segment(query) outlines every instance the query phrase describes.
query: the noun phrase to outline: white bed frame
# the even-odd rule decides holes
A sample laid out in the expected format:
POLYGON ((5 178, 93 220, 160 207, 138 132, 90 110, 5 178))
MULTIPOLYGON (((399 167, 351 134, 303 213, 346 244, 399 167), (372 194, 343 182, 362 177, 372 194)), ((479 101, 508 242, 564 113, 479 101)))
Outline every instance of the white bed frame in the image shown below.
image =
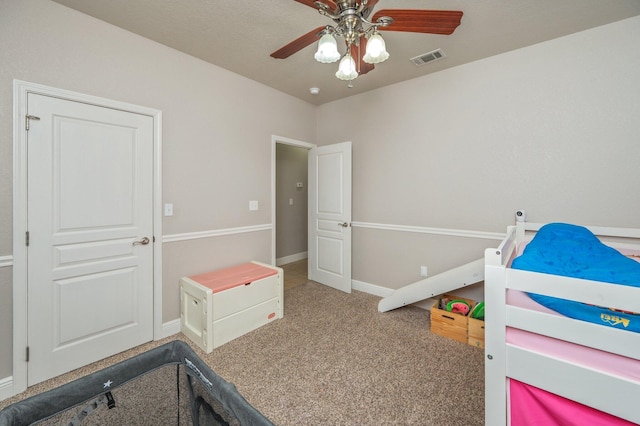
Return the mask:
MULTIPOLYGON (((531 240, 534 233, 544 224, 520 222, 508 227, 506 237, 498 247, 485 250, 485 416, 487 425, 508 425, 508 402, 507 379, 512 378, 629 421, 640 424, 640 382, 608 374, 508 344, 505 337, 506 327, 512 327, 618 354, 640 361, 640 334, 506 305, 506 289, 513 289, 631 311, 640 313, 640 288, 605 283, 512 269, 507 267, 516 255, 520 244, 531 240)), ((640 229, 587 227, 605 243, 614 247, 640 250, 640 229)))

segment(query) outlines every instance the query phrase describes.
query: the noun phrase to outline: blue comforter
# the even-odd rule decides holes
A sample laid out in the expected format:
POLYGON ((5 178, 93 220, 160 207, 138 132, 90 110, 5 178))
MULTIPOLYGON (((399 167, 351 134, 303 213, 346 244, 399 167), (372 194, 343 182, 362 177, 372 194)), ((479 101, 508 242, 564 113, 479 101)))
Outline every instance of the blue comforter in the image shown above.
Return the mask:
MULTIPOLYGON (((531 242, 527 245, 522 255, 514 259, 511 268, 598 281, 640 287, 640 263, 623 255, 616 250, 605 245, 587 229, 579 226, 561 223, 552 223, 542 227, 531 242)), ((530 293, 530 297, 545 306, 566 316, 636 332, 640 332, 640 315, 616 311, 606 308, 588 305, 578 302, 530 293)))

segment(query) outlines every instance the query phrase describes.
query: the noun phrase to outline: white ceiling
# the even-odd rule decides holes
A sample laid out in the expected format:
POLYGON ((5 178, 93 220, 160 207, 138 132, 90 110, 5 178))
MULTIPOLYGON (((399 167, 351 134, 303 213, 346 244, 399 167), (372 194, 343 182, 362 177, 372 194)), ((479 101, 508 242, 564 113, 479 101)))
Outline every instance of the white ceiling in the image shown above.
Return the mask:
POLYGON ((291 0, 53 0, 59 3, 176 49, 314 104, 321 104, 412 78, 634 16, 640 15, 640 0, 380 0, 374 10, 397 8, 408 9, 462 10, 464 14, 460 26, 450 36, 399 32, 383 32, 390 56, 386 62, 376 65, 376 69, 354 80, 352 89, 334 76, 338 64, 322 64, 314 61, 315 43, 284 60, 270 58, 269 54, 316 27, 334 23, 312 8, 291 0), (441 47, 447 58, 420 66, 415 65, 408 59, 441 47), (320 87, 319 95, 310 95, 310 87, 320 87))

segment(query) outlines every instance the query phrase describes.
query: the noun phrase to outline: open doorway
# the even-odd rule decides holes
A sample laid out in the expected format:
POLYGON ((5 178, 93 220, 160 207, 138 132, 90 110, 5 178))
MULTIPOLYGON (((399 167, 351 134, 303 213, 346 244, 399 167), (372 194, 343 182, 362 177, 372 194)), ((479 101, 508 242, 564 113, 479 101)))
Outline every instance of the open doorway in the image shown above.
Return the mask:
POLYGON ((308 147, 277 142, 275 146, 275 263, 284 269, 284 289, 292 288, 307 282, 307 233, 308 211, 307 207, 308 193, 308 147))
POLYGON ((307 243, 308 237, 307 232, 308 214, 307 210, 308 194, 308 151, 317 146, 303 141, 272 135, 272 247, 272 264, 283 267, 285 271, 285 288, 291 288, 307 281, 307 259, 308 253, 307 243), (298 182, 302 182, 302 188, 298 187, 298 182))
POLYGON ((272 265, 286 265, 308 257, 307 277, 316 282, 350 293, 351 289, 351 204, 352 145, 350 141, 319 147, 308 143, 276 136, 272 136, 272 265), (301 157, 308 157, 298 162, 303 178, 282 179, 281 189, 276 191, 276 177, 279 168, 281 173, 288 169, 284 166, 276 167, 276 154, 279 145, 288 145, 304 149, 299 152, 301 157), (297 216, 299 223, 307 224, 307 233, 293 229, 293 219, 287 219, 283 213, 288 212, 296 203, 296 197, 292 197, 292 190, 302 192, 300 200, 306 199, 308 203, 302 214, 297 216), (289 237, 293 235, 299 237, 297 248, 284 248, 283 236, 289 237), (307 243, 300 243, 306 234, 307 243), (304 173, 307 174, 307 184, 304 179, 304 173), (302 168, 305 162, 308 169, 302 168))

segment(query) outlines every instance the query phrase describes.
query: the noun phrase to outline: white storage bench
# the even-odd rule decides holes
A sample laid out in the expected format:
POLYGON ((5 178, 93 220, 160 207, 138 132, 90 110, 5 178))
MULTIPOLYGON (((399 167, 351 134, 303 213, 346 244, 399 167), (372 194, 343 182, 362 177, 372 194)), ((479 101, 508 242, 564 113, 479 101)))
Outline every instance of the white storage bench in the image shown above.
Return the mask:
POLYGON ((208 354, 217 347, 283 316, 283 269, 258 262, 252 262, 211 272, 180 279, 181 323, 181 331, 208 354))

